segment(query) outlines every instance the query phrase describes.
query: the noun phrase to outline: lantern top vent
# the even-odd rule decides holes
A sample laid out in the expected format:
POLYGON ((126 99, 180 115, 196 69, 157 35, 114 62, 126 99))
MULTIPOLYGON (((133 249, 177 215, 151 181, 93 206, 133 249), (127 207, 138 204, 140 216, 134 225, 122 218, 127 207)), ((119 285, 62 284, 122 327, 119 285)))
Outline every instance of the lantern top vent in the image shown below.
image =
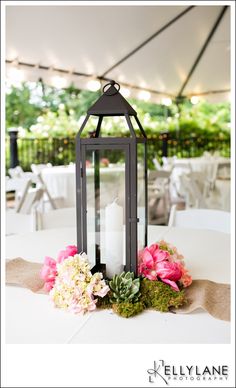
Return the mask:
POLYGON ((137 115, 136 111, 133 108, 119 92, 120 88, 120 85, 114 81, 111 81, 103 87, 103 93, 101 97, 92 105, 88 111, 88 115, 105 116, 122 116, 126 115, 135 116, 137 115))

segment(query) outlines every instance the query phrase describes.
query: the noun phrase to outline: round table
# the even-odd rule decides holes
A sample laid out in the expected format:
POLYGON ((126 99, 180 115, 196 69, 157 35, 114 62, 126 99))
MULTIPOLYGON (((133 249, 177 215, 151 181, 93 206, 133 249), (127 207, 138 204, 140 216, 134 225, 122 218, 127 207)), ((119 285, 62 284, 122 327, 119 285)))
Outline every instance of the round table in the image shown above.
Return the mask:
MULTIPOLYGON (((200 309, 190 314, 180 314, 162 313, 154 311, 146 311, 135 317, 128 319, 121 318, 109 310, 99 310, 82 316, 73 314, 54 308, 46 295, 33 293, 29 290, 13 286, 6 286, 6 342, 13 344, 42 343, 46 344, 59 343, 140 343, 145 344, 164 343, 174 344, 179 343, 183 344, 194 343, 230 343, 230 322, 219 321, 200 309)), ((225 283, 230 283, 230 235, 214 231, 177 228, 170 228, 162 226, 149 226, 149 244, 162 238, 174 244, 185 257, 186 266, 190 271, 194 279, 207 279, 218 282, 225 283)), ((43 262, 45 255, 56 257, 58 253, 64 246, 76 243, 76 232, 74 228, 62 228, 41 231, 21 235, 7 236, 6 241, 6 258, 22 257, 28 261, 43 262)))
MULTIPOLYGON (((58 166, 46 168, 42 170, 42 177, 52 198, 62 198, 64 207, 74 207, 76 203, 76 199, 75 192, 76 194, 75 184, 76 180, 75 175, 75 165, 69 165, 67 166, 58 166)), ((101 197, 106 204, 106 192, 109 199, 119 197, 122 201, 124 190, 123 190, 125 179, 125 170, 124 165, 114 165, 112 166, 100 168, 100 182, 102 193, 101 197)), ((93 193, 94 185, 94 169, 89 167, 86 168, 87 180, 87 192, 93 193)))

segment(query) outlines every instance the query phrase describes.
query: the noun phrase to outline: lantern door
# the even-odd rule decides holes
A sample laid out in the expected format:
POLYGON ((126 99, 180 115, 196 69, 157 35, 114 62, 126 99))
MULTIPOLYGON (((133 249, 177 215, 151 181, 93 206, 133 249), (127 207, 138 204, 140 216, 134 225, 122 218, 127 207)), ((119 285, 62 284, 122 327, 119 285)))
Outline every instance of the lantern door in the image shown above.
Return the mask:
POLYGON ((106 268, 106 277, 111 278, 114 274, 118 274, 130 267, 130 225, 129 221, 130 215, 130 194, 129 147, 127 144, 121 145, 101 145, 82 145, 82 204, 86 210, 83 220, 83 250, 86 251, 91 264, 96 270, 102 270, 106 268))
POLYGON ((137 139, 137 216, 138 220, 137 229, 137 248, 139 252, 142 249, 147 246, 147 220, 148 216, 147 211, 148 213, 147 184, 147 145, 146 140, 137 139))

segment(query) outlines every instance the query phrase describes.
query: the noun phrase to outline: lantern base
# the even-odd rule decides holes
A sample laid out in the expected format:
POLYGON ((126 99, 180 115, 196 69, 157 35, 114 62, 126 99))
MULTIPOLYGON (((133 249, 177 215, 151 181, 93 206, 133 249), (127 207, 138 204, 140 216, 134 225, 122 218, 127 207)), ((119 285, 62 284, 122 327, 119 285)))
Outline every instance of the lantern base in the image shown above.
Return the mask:
POLYGON ((97 264, 91 269, 91 273, 93 274, 97 272, 101 272, 102 273, 104 278, 106 278, 106 264, 100 263, 98 264, 97 264))

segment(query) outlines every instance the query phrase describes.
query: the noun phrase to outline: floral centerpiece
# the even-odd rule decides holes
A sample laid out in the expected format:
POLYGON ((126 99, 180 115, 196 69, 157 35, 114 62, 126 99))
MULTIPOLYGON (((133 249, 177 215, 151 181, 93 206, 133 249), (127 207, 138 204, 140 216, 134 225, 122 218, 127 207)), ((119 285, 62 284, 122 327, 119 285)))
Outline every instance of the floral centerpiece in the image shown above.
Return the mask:
POLYGON ((135 277, 134 273, 129 272, 115 275, 111 280, 104 279, 102 273, 98 272, 92 274, 90 265, 86 253, 78 253, 77 246, 69 246, 64 250, 60 251, 56 260, 50 257, 45 257, 44 264, 41 271, 41 276, 45 283, 44 288, 48 293, 55 307, 64 309, 74 313, 84 313, 95 310, 97 308, 112 308, 114 312, 124 317, 128 317, 133 316, 141 312, 145 309, 150 308, 160 311, 167 312, 172 308, 177 308, 183 305, 186 301, 184 292, 184 288, 191 284, 192 280, 185 266, 182 255, 178 253, 177 248, 163 240, 139 251, 138 266, 139 277, 135 277))

